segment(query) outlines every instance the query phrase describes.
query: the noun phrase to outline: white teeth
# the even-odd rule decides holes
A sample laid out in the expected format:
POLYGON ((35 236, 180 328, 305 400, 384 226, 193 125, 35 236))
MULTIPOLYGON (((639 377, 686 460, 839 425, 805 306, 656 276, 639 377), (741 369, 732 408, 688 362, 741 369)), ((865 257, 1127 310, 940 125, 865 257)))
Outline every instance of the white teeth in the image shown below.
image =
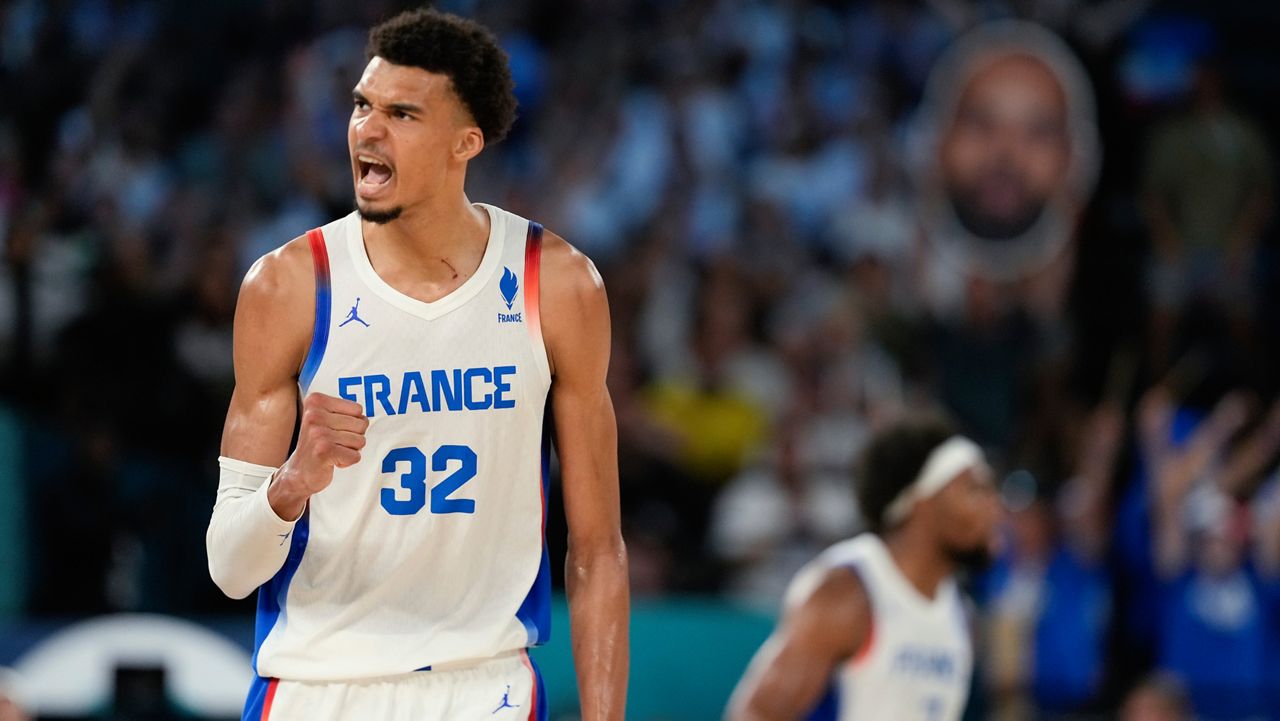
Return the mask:
POLYGON ((368 163, 370 164, 386 166, 386 164, 381 161, 366 155, 358 155, 357 158, 359 161, 368 163))

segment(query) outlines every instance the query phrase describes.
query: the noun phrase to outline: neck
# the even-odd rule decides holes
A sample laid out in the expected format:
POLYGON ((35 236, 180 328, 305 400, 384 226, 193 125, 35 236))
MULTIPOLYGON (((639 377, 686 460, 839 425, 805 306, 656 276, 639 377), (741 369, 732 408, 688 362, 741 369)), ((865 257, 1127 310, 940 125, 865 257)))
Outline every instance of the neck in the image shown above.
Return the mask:
POLYGON ((417 267, 443 273, 474 256, 482 255, 487 240, 489 219, 484 209, 473 206, 462 191, 447 197, 418 204, 405 210, 397 219, 383 225, 362 220, 362 230, 366 245, 417 267))
POLYGON ((902 575, 926 598, 933 599, 936 595, 940 584, 955 571, 954 565, 934 544, 928 543, 921 536, 917 524, 908 521, 906 525, 887 533, 883 538, 892 559, 902 575))

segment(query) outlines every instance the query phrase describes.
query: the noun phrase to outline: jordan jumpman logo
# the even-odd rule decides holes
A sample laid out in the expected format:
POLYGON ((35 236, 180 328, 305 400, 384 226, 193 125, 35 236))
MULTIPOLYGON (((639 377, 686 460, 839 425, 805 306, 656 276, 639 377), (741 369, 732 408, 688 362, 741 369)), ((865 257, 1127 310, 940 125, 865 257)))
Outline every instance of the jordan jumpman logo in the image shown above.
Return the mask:
POLYGON ((501 705, 490 714, 493 715, 506 708, 519 708, 519 705, 511 705, 509 702, 510 685, 508 684, 504 693, 501 705))
POLYGON ((338 327, 340 328, 353 321, 358 322, 369 328, 371 325, 358 316, 358 309, 360 298, 357 296, 355 304, 349 312, 346 318, 338 327))

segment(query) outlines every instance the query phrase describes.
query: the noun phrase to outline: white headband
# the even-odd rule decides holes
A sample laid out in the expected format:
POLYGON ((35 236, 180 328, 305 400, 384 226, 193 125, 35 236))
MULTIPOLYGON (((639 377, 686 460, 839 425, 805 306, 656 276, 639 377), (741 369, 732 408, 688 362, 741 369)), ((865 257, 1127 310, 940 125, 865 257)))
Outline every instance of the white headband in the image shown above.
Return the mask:
POLYGON ((929 455, 916 479, 889 504, 883 515, 884 522, 890 526, 900 523, 907 517, 916 503, 934 495, 958 475, 985 462, 983 451, 976 443, 962 436, 953 436, 933 450, 929 455))

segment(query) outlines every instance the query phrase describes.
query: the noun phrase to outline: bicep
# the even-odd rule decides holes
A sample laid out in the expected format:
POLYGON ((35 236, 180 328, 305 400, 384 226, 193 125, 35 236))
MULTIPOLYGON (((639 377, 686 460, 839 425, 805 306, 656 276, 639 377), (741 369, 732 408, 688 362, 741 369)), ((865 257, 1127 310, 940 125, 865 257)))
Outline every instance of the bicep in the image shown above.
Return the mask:
POLYGON ((297 373, 309 342, 313 307, 307 300, 312 289, 302 286, 307 277, 299 275, 300 270, 286 266, 288 258, 277 257, 260 261, 249 273, 241 290, 235 317, 233 354, 236 383, 224 426, 221 455, 266 466, 280 466, 287 457, 297 416, 299 397, 297 373))

